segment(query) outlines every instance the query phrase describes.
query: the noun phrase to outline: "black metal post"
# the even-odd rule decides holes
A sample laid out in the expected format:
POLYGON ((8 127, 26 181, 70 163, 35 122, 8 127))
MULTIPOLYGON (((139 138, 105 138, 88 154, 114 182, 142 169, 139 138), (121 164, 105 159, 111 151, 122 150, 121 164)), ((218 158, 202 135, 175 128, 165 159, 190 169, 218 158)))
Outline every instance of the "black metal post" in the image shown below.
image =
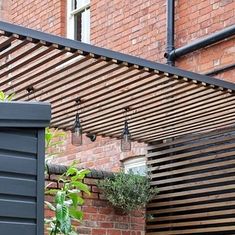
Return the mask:
POLYGON ((196 40, 196 41, 189 44, 180 48, 175 49, 171 51, 168 55, 167 60, 172 61, 173 61, 177 58, 192 52, 197 50, 200 49, 205 48, 205 47, 223 40, 235 35, 235 25, 230 26, 222 30, 212 34, 202 39, 196 40))
POLYGON ((175 48, 174 47, 174 35, 175 27, 174 23, 175 19, 175 1, 173 0, 167 0, 167 44, 165 56, 167 59, 167 64, 173 66, 174 66, 174 60, 171 59, 169 55, 175 48))

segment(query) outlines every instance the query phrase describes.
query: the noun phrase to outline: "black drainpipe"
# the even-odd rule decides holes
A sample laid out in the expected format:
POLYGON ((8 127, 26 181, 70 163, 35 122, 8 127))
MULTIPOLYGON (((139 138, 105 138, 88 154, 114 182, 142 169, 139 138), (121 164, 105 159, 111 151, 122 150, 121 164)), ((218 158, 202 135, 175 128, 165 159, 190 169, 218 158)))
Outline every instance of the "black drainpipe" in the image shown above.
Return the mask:
POLYGON ((167 3, 167 43, 166 52, 164 56, 167 58, 167 64, 173 66, 174 66, 174 60, 171 60, 171 59, 168 55, 175 49, 174 44, 174 40, 175 16, 175 1, 173 0, 168 0, 167 3))
POLYGON ((235 35, 235 25, 233 25, 222 30, 212 34, 202 39, 196 40, 196 41, 177 49, 174 48, 174 25, 175 5, 174 0, 167 0, 167 46, 165 55, 164 55, 167 60, 167 64, 172 65, 174 65, 175 60, 180 57, 187 54, 200 49, 205 48, 205 47, 223 40, 233 36, 235 35))

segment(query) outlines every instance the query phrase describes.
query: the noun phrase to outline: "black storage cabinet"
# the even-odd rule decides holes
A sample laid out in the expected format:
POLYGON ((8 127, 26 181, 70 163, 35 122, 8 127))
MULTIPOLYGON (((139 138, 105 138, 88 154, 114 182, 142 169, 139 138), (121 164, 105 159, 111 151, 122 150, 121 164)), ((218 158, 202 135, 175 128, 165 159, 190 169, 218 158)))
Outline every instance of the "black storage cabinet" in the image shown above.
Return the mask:
POLYGON ((44 203, 44 154, 45 150, 44 137, 44 133, 45 127, 49 125, 51 114, 51 109, 49 104, 41 103, 11 102, 0 102, 0 235, 43 235, 44 203))

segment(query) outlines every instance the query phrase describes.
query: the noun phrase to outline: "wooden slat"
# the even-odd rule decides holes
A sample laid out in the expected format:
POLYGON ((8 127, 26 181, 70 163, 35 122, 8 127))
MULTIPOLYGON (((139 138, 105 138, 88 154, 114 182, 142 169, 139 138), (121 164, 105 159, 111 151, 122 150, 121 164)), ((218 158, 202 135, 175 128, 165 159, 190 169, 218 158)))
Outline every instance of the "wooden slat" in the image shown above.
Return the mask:
POLYGON ((229 120, 225 122, 220 122, 215 124, 208 127, 201 128, 191 129, 187 131, 176 133, 168 135, 163 135, 156 137, 156 136, 149 139, 147 139, 144 141, 150 143, 162 140, 164 138, 168 139, 171 138, 180 137, 185 136, 189 134, 197 134, 206 132, 215 131, 216 129, 223 128, 228 128, 234 126, 234 120, 229 120))
MULTIPOLYGON (((94 94, 93 96, 90 94, 92 98, 89 100, 85 100, 87 106, 88 105, 94 105, 93 109, 98 104, 101 104, 100 102, 103 101, 107 101, 105 102, 110 103, 113 96, 118 94, 119 95, 123 95, 123 90, 118 90, 118 87, 122 86, 122 84, 119 84, 119 86, 115 86, 113 87, 114 91, 117 91, 114 93, 110 93, 111 91, 110 89, 108 93, 108 91, 104 89, 102 93, 99 93, 99 97, 97 97, 98 96, 94 94), (97 99, 93 100, 94 96, 96 96, 97 99)), ((145 82, 145 90, 146 88, 150 89, 153 85, 153 80, 150 80, 151 85, 149 87, 149 81, 144 80, 145 82)), ((160 76, 157 74, 153 74, 153 77, 154 75, 156 79, 160 76)), ((125 91, 133 90, 129 88, 127 90, 126 88, 125 91)), ((128 82, 129 77, 128 75, 126 79, 128 82)), ((144 84, 139 82, 138 85, 142 85, 144 84)), ((55 106, 55 110, 59 107, 55 106)), ((136 86, 131 86, 134 88, 134 87, 138 88, 136 86)), ((134 89, 134 93, 136 93, 136 90, 134 89)), ((145 74, 146 75, 147 73, 143 71, 145 74)), ((116 77, 111 77, 111 79, 114 78, 116 77)), ((137 70, 136 72, 138 73, 139 71, 137 70)), ((104 103, 102 103, 102 105, 103 107, 104 103)), ((113 99, 112 102, 114 101, 113 99)), ((136 82, 138 82, 137 80, 136 82)), ((83 98, 82 96, 81 98, 83 98)), ((121 102, 123 102, 122 100, 121 102)), ((90 110, 92 110, 91 108, 90 110)), ((132 79, 132 76, 131 77, 132 79)), ((65 103, 66 105, 66 102, 65 103)))
MULTIPOLYGON (((155 81, 158 76, 159 75, 149 74, 145 74, 147 73, 137 76, 133 76, 133 79, 129 81, 129 78, 124 80, 124 84, 119 84, 118 88, 117 85, 110 90, 107 86, 107 90, 108 91, 103 90, 103 96, 105 91, 105 93, 111 95, 118 91, 119 94, 123 94, 121 87, 122 85, 123 89, 127 84, 131 90, 141 84, 142 83, 138 82, 136 84, 136 80, 145 80, 147 84, 152 84, 157 83, 155 81)), ((118 119, 120 117, 118 116, 123 116, 123 113, 124 107, 128 106, 128 102, 126 103, 122 103, 125 101, 122 101, 117 107, 114 102, 114 105, 116 111, 112 110, 112 108, 106 109, 103 106, 97 109, 97 107, 91 112, 95 114, 90 116, 94 118, 95 122, 97 118, 101 117, 97 115, 101 115, 108 120, 109 119, 105 116, 110 113, 113 115, 117 116, 118 119), (97 110, 97 112, 93 112, 97 110)), ((169 87, 173 85, 177 85, 178 82, 176 81, 169 82, 167 85, 160 85, 165 82, 164 81, 163 79, 159 79, 158 88, 156 89, 155 87, 154 92, 160 91, 164 87, 169 87)), ((150 94, 145 96, 145 99, 150 100, 152 100, 149 102, 154 102, 155 98, 153 93, 149 93, 150 91, 147 92, 150 94)), ((81 115, 81 119, 84 114, 89 106, 87 99, 83 104, 84 110, 81 115)), ((135 103, 139 105, 139 99, 135 99, 135 103)), ((84 124, 84 128, 86 128, 85 120, 85 118, 83 122, 84 124)), ((132 105, 133 109, 135 108, 134 103, 132 105)), ((86 115, 90 115, 90 112, 87 112, 86 115)), ((65 121, 61 123, 63 124, 64 123, 68 123, 65 121)), ((128 99, 130 103, 130 96, 128 99)), ((145 100, 141 101, 145 102, 145 100)), ((99 93, 98 91, 97 96, 99 93)), ((135 110, 131 111, 134 112, 135 110)))
POLYGON ((13 53, 19 50, 23 47, 27 45, 28 43, 29 45, 29 41, 28 40, 24 40, 23 42, 18 43, 18 44, 11 47, 5 51, 1 53, 0 54, 0 59, 4 59, 3 58, 8 56, 8 55, 13 53))
MULTIPOLYGON (((16 99, 21 100, 28 96, 28 94, 23 93, 23 94, 20 92, 25 91, 25 86, 21 87, 20 86, 20 85, 25 84, 30 81, 30 85, 34 87, 36 86, 35 85, 48 79, 52 77, 60 74, 65 71, 71 67, 71 65, 68 66, 55 71, 51 74, 41 78, 41 77, 39 76, 44 75, 51 70, 52 70, 73 59, 76 58, 77 54, 73 54, 72 56, 65 58, 54 64, 50 64, 50 66, 46 68, 44 67, 42 70, 38 71, 32 75, 28 76, 25 76, 23 79, 19 79, 10 87, 3 90, 7 91, 11 88, 17 88, 15 89, 16 95, 16 99)), ((86 57, 85 59, 81 59, 79 62, 72 64, 75 66, 76 66, 80 63, 81 63, 85 61, 90 59, 86 57)), ((35 92, 37 92, 37 90, 35 87, 34 91, 35 92)))
MULTIPOLYGON (((157 217, 152 219, 148 219, 147 222, 152 222, 150 223, 157 222, 158 225, 160 223, 158 222, 171 221, 175 221, 185 219, 194 219, 198 218, 220 216, 225 214, 229 216, 234 216, 235 212, 235 209, 227 209, 229 210, 215 211, 211 211, 198 213, 181 215, 162 216, 157 215, 157 217)), ((187 226, 187 222, 183 222, 186 224, 187 226)), ((162 226, 160 225, 159 225, 160 227, 162 226)))
MULTIPOLYGON (((234 169, 233 168, 229 169, 225 169, 215 170, 208 172, 204 173, 198 172, 199 173, 195 172, 194 173, 193 175, 185 175, 181 177, 176 177, 168 179, 163 179, 151 182, 151 185, 158 185, 156 186, 163 184, 175 183, 186 180, 191 180, 195 179, 200 178, 211 176, 216 176, 221 175, 227 173, 233 173, 234 171, 234 169)), ((232 167, 232 165, 230 166, 232 167)))
POLYGON ((209 132, 197 134, 184 136, 185 137, 175 138, 174 138, 169 141, 165 141, 161 143, 156 144, 152 144, 147 147, 147 148, 151 153, 151 150, 155 150, 173 146, 173 145, 182 144, 188 145, 189 143, 190 142, 199 141, 203 139, 204 138, 212 137, 217 138, 224 135, 229 134, 233 131, 235 130, 235 126, 232 126, 228 128, 223 128, 219 129, 209 132))
POLYGON ((155 136, 154 133, 158 132, 158 135, 167 134, 172 134, 172 132, 176 133, 203 127, 212 126, 211 124, 219 123, 223 119, 224 121, 230 118, 231 116, 233 119, 235 108, 233 104, 232 104, 234 101, 231 102, 232 105, 230 109, 226 109, 224 106, 225 111, 220 110, 219 112, 216 112, 216 114, 203 116, 204 117, 197 117, 196 115, 194 119, 193 119, 176 124, 173 121, 171 126, 169 125, 161 127, 160 127, 156 124, 157 125, 152 125, 152 130, 146 130, 146 132, 143 132, 134 134, 134 136, 133 140, 137 139, 141 141, 150 137, 155 136), (141 138, 138 137, 142 136, 141 137, 141 138))
MULTIPOLYGON (((135 111, 135 106, 132 106, 134 110, 130 113, 131 117, 130 122, 130 127, 144 123, 144 116, 148 116, 148 120, 151 116, 153 118, 150 120, 159 120, 159 121, 163 120, 169 116, 174 116, 172 115, 181 113, 181 115, 192 111, 200 110, 202 105, 206 106, 204 107, 210 106, 209 100, 214 101, 223 102, 223 100, 227 96, 222 95, 220 100, 216 92, 214 93, 210 93, 204 96, 198 96, 198 98, 192 99, 190 96, 185 99, 179 99, 179 102, 169 102, 166 104, 164 104, 166 99, 166 94, 164 93, 157 99, 152 98, 149 102, 145 102, 144 96, 141 104, 143 105, 135 111), (140 115, 137 121, 133 114, 140 115), (162 99, 163 103, 159 103, 162 99), (195 105, 197 101, 198 105, 195 105), (197 107, 194 109, 192 108, 197 107)), ((117 130, 113 128, 111 129, 108 125, 108 121, 112 122, 113 126, 117 123, 120 124, 119 119, 115 120, 113 118, 107 118, 105 115, 106 124, 101 121, 95 119, 97 123, 96 130, 107 134, 107 130, 110 132, 117 130), (97 128, 101 128, 99 129, 97 130, 97 128)), ((86 123, 85 127, 90 129, 93 125, 87 125, 86 123)), ((120 113, 116 118, 121 118, 120 113)), ((229 99, 233 99, 230 96, 229 99)))
POLYGON ((205 165, 198 167, 193 167, 177 170, 161 173, 152 174, 152 177, 155 178, 165 176, 171 176, 176 174, 176 175, 178 174, 192 172, 201 170, 210 169, 214 167, 220 167, 225 166, 229 163, 230 164, 234 164, 235 162, 235 160, 228 160, 230 161, 215 163, 213 163, 209 165, 205 165))
MULTIPOLYGON (((109 102, 108 103, 108 107, 103 103, 107 104, 107 100, 100 98, 101 104, 97 107, 97 101, 93 100, 92 99, 90 103, 88 99, 83 103, 84 110, 81 114, 81 118, 88 115, 89 116, 91 115, 98 124, 99 124, 104 120, 100 120, 100 116, 98 114, 102 115, 106 120, 109 117, 117 116, 117 118, 123 117, 123 112, 124 108, 130 104, 130 100, 134 99, 133 100, 132 105, 132 112, 135 112, 134 108, 140 107, 141 96, 142 98, 142 102, 150 101, 148 102, 152 103, 155 101, 156 97, 161 95, 161 93, 156 93, 164 88, 174 86, 174 90, 178 88, 177 84, 180 82, 174 81, 168 82, 167 84, 163 84, 165 79, 158 79, 157 84, 155 81, 158 77, 158 75, 148 74, 138 80, 143 80, 148 84, 154 88, 148 89, 142 87, 142 82, 135 82, 138 77, 133 79, 134 83, 127 80, 128 89, 122 90, 120 85, 115 87, 111 89, 106 89, 111 92, 108 92, 104 90, 102 95, 107 94, 109 102), (111 104, 109 99, 110 98, 115 97, 118 102, 111 104), (144 89, 144 94, 140 94, 140 90, 136 90, 139 85, 143 91, 144 89), (133 91, 131 90, 135 90, 135 94, 130 97, 129 91, 133 91), (120 99, 119 96, 125 94, 126 99, 120 99), (93 110, 91 109, 93 105, 93 110)), ((84 125, 88 121, 84 118, 84 125)), ((185 84, 180 84, 181 87, 186 85, 185 84)), ((90 126, 94 126, 92 122, 90 126)), ((122 85, 124 89, 125 86, 122 85)))
MULTIPOLYGON (((166 120, 164 121, 160 121, 156 120, 149 122, 146 123, 146 126, 136 125, 132 128, 130 128, 132 133, 134 133, 135 136, 151 131, 152 127, 161 127, 165 126, 166 127, 171 125, 171 119, 174 124, 174 125, 179 124, 192 120, 193 118, 197 120, 198 118, 202 118, 207 116, 210 117, 216 115, 223 115, 223 111, 231 111, 231 110, 234 106, 234 102, 232 101, 233 102, 228 102, 228 106, 226 108, 223 103, 219 105, 218 104, 218 109, 214 109, 214 107, 209 108, 204 112, 199 112, 191 113, 187 114, 180 118, 180 116, 175 118, 175 114, 172 118, 166 118, 166 120)), ((134 139, 139 137, 135 137, 131 139, 134 139)))
MULTIPOLYGON (((163 92, 163 87, 156 88, 154 94, 148 99, 142 95, 142 100, 133 104, 132 101, 132 110, 129 114, 131 117, 130 123, 138 124, 148 117, 159 118, 165 118, 168 112, 176 110, 173 106, 178 107, 176 108, 185 107, 183 104, 183 100, 180 100, 179 107, 177 105, 177 103, 167 102, 167 105, 160 105, 166 103, 167 95, 169 95, 172 90, 178 88, 173 87, 166 86, 165 88, 168 88, 168 93, 163 92), (135 115, 139 118, 140 122, 137 122, 135 115)), ((123 121, 119 121, 123 118, 123 107, 126 106, 131 105, 129 97, 129 102, 125 103, 118 107, 115 104, 115 109, 119 109, 118 113, 112 112, 110 115, 110 110, 105 111, 102 116, 98 116, 97 118, 93 116, 94 122, 93 123, 88 125, 86 120, 84 117, 84 128, 89 128, 90 132, 93 125, 98 133, 100 131, 103 133, 107 134, 107 130, 112 133, 117 129, 110 129, 109 122, 112 122, 112 127, 123 125, 123 121), (111 117, 109 119, 107 115, 111 117), (103 119, 100 117, 105 117, 103 119), (96 125, 94 126, 95 121, 96 125), (115 120, 114 115, 116 118, 115 120)), ((216 95, 211 93, 212 94, 208 94, 207 99, 211 96, 211 97, 216 95)), ((185 91, 181 86, 181 94, 185 92, 185 91)), ((191 99, 188 97, 189 104, 191 99)), ((180 90, 180 85, 178 89, 180 90)), ((187 85, 186 87, 185 89, 187 89, 187 85)), ((89 113, 85 114, 88 115, 89 113)))
POLYGON ((211 179, 209 180, 207 179, 203 181, 203 180, 197 182, 189 183, 183 183, 179 185, 175 185, 163 187, 161 187, 161 192, 172 190, 174 190, 190 188, 201 186, 203 186, 207 185, 209 187, 213 186, 213 184, 222 183, 226 183, 231 182, 235 180, 235 177, 233 176, 229 176, 231 177, 224 177, 217 179, 211 179))
MULTIPOLYGON (((144 83, 140 81, 136 81, 136 85, 131 88, 125 89, 121 92, 119 90, 119 92, 118 96, 114 97, 113 94, 108 93, 102 98, 94 100, 86 100, 86 104, 89 106, 86 108, 86 112, 90 111, 89 112, 90 115, 97 107, 98 102, 101 106, 101 110, 112 107, 113 104, 116 108, 116 106, 124 102, 125 102, 129 101, 130 97, 135 101, 136 99, 140 97, 140 92, 142 97, 142 95, 147 95, 151 93, 153 94, 154 91, 158 85, 169 83, 172 81, 172 78, 168 78, 161 74, 160 75, 156 73, 155 75, 156 77, 156 81, 150 83, 145 81, 144 83), (102 101, 102 103, 99 102, 102 101)), ((196 90, 197 86, 194 85, 196 84, 185 84, 189 86, 190 86, 191 89, 195 88, 196 90)), ((58 112, 60 111, 55 111, 58 112)))
POLYGON ((4 49, 5 47, 11 45, 11 41, 12 43, 16 38, 13 36, 10 37, 4 41, 2 42, 1 42, 0 46, 0 50, 4 49))
MULTIPOLYGON (((1 78, 5 76, 10 73, 17 71, 19 69, 21 69, 25 66, 33 62, 39 58, 46 55, 48 53, 54 50, 55 50, 55 48, 51 47, 45 50, 41 51, 38 53, 26 59, 4 72, 0 74, 0 78, 1 78)), ((8 66, 12 64, 10 63, 18 62, 19 58, 23 58, 25 57, 21 55, 16 57, 3 65, 0 68, 0 70, 4 68, 2 67, 6 67, 8 66)), ((22 54, 30 54, 30 51, 35 50, 37 50, 41 47, 39 43, 38 45, 37 45, 33 48, 29 50, 22 54)), ((11 81, 11 80, 8 79, 6 80, 0 84, 1 85, 3 85, 11 81)))
MULTIPOLYGON (((217 210, 217 207, 220 208, 232 206, 235 206, 235 201, 226 201, 224 202, 219 202, 204 204, 189 206, 177 207, 173 208, 157 209, 153 209, 149 210, 148 208, 147 214, 152 214, 150 215, 165 213, 169 213, 178 212, 180 211, 181 213, 196 210, 212 208, 215 210, 217 210)), ((229 187, 234 189, 234 186, 230 185, 229 187)), ((214 188, 215 193, 216 192, 216 188, 214 188)), ((225 185, 224 187, 220 187, 222 188, 226 188, 225 185)), ((206 190, 207 189, 203 190, 206 191, 206 190)), ((209 189, 211 190, 210 187, 209 189)), ((209 190, 208 192, 210 192, 209 190)), ((193 213, 192 211, 191 213, 193 213)))
MULTIPOLYGON (((105 69, 112 67, 110 68, 114 70, 120 69, 117 67, 113 68, 111 65, 111 62, 108 63, 98 64, 92 70, 90 65, 88 70, 87 68, 85 73, 84 71, 81 75, 78 74, 75 78, 70 81, 72 86, 73 85, 74 80, 75 82, 76 80, 78 85, 79 84, 84 87, 84 84, 88 85, 88 83, 93 81, 93 77, 90 75, 94 75, 99 74, 96 76, 101 77, 103 76, 101 75, 105 75, 109 72, 105 69), (81 81, 80 80, 81 78, 85 78, 88 77, 88 79, 84 79, 84 81, 81 81)), ((72 90, 71 87, 64 86, 66 85, 66 83, 61 85, 57 84, 48 90, 49 91, 44 93, 48 94, 41 99, 43 101, 50 100, 50 101, 52 104, 60 100, 61 99, 57 97, 55 92, 52 92, 56 89, 60 89, 63 93, 64 97, 66 97, 72 95, 74 95, 70 93, 73 92, 73 88, 72 90)), ((76 86, 73 86, 74 87, 76 88, 76 86)))
MULTIPOLYGON (((131 117, 130 122, 130 127, 133 128, 142 124, 144 115, 148 117, 147 121, 148 120, 156 120, 156 118, 160 118, 164 116, 166 117, 167 112, 173 111, 173 106, 180 107, 183 102, 189 101, 193 98, 197 98, 193 95, 188 97, 187 91, 190 88, 184 84, 179 84, 178 87, 175 83, 174 87, 169 86, 159 87, 157 90, 155 87, 154 93, 150 94, 149 98, 140 93, 140 101, 132 103, 132 108, 130 114, 131 117), (163 92, 163 88, 168 88, 168 92, 163 92), (176 93, 178 93, 173 99, 172 95, 176 93), (138 118, 134 117, 138 115, 138 118)), ((119 113, 114 113, 119 119, 114 121, 113 122, 112 116, 108 113, 104 116, 106 120, 112 121, 113 124, 112 133, 116 133, 117 128, 120 123, 119 120, 123 115, 123 110, 120 114, 120 110, 119 113)), ((95 118, 99 128, 101 128, 96 131, 101 131, 107 135, 110 131, 107 124, 103 122, 100 118, 95 118)), ((90 123, 86 121, 86 128, 90 128, 94 127, 94 123, 90 123)), ((205 96, 210 93, 206 91, 205 96)), ((130 98, 127 104, 131 105, 130 104, 130 98)), ((202 98, 204 94, 200 92, 202 98)), ((200 95, 198 94, 195 96, 199 97, 200 95)))
MULTIPOLYGON (((188 234, 192 234, 205 233, 205 235, 210 232, 217 232, 218 235, 218 232, 234 231, 235 230, 235 226, 233 225, 229 226, 214 227, 206 228, 198 228, 190 229, 180 230, 172 231, 154 232, 146 232, 146 235, 175 235, 188 234)), ((223 234, 222 232, 221 235, 223 234)))
MULTIPOLYGON (((117 97, 113 97, 102 102, 100 106, 102 106, 100 108, 96 105, 88 104, 90 105, 86 107, 86 112, 94 111, 99 112, 103 112, 105 109, 110 108, 114 106, 115 107, 118 105, 128 102, 130 100, 130 96, 133 101, 132 105, 135 105, 141 102, 139 100, 142 98, 140 97, 152 95, 156 88, 151 83, 146 85, 146 84, 141 86, 140 89, 136 89, 136 87, 132 89, 129 89, 124 93, 117 97), (139 101, 138 103, 136 102, 139 101)), ((53 119, 55 120, 61 118, 65 115, 72 114, 70 113, 77 110, 74 109, 74 105, 68 105, 70 106, 66 106, 66 110, 62 109, 60 109, 57 111, 53 112, 53 119)), ((198 87, 197 89, 193 83, 191 86, 187 86, 187 90, 184 90, 183 94, 186 96, 193 95, 193 94, 201 92, 205 90, 203 87, 198 87)), ((178 95, 180 90, 176 89, 176 91, 172 90, 171 89, 172 95, 178 95)), ((166 96, 167 102, 172 97, 168 94, 167 98, 166 96)), ((164 77, 160 80, 163 81, 168 79, 164 77)), ((88 123, 92 124, 89 119, 87 122, 88 123)), ((159 82, 160 78, 155 77, 159 82)), ((84 111, 82 115, 85 115, 84 111)), ((182 94, 182 91, 179 93, 182 94)), ((138 86, 137 82, 136 85, 138 86)), ((70 115, 68 118, 71 117, 70 115)), ((177 99, 176 96, 175 99, 177 99)), ((159 83, 157 84, 160 85, 159 83)), ((146 97, 145 100, 146 102, 146 97)))
POLYGON ((154 146, 149 146, 148 159, 148 165, 153 165, 150 169, 150 175, 152 180, 151 184, 159 187, 160 193, 147 207, 147 212, 153 219, 149 218, 147 221, 147 234, 196 234, 199 230, 203 234, 213 231, 214 227, 218 228, 217 232, 221 231, 221 234, 226 231, 230 231, 230 227, 234 224, 235 206, 234 200, 235 196, 235 175, 234 171, 235 161, 235 133, 234 128, 214 131, 213 133, 205 133, 201 135, 193 135, 179 139, 174 140, 154 146))
POLYGON ((183 222, 173 223, 163 224, 147 225, 147 229, 165 228, 170 228, 185 227, 192 226, 203 225, 207 225, 225 223, 233 223, 235 222, 235 218, 230 218, 226 219, 222 219, 206 220, 197 221, 187 222, 183 222))
MULTIPOLYGON (((174 160, 196 155, 201 154, 208 153, 213 151, 217 151, 227 149, 233 148, 235 147, 235 143, 229 143, 231 144, 215 146, 208 147, 204 149, 196 150, 189 152, 177 154, 175 154, 173 158, 174 160)), ((166 156, 166 157, 159 159, 158 158, 158 163, 160 163, 172 160, 172 156, 166 156)), ((150 158, 155 156, 155 152, 151 153, 148 153, 147 157, 150 158)))
MULTIPOLYGON (((174 167, 179 167, 190 165, 194 163, 200 163, 202 164, 207 161, 212 160, 221 159, 225 158, 229 156, 233 156, 235 153, 233 150, 232 152, 228 152, 219 154, 219 153, 214 154, 204 157, 206 156, 196 156, 196 158, 188 160, 183 159, 182 161, 173 163, 169 163, 165 165, 155 166, 157 167, 151 167, 150 165, 150 169, 151 171, 158 170, 168 170, 173 168, 174 167)), ((147 163, 149 164, 158 163, 158 160, 154 160, 150 162, 147 163)), ((229 146, 228 148, 230 148, 229 146)))
MULTIPOLYGON (((203 141, 185 145, 177 147, 171 148, 164 150, 156 151, 154 155, 155 157, 158 156, 171 153, 176 153, 176 152, 184 150, 193 148, 217 143, 217 144, 222 143, 226 141, 232 140, 235 139, 235 135, 231 135, 233 134, 226 136, 222 139, 217 137, 218 138, 212 139, 211 139, 203 141)), ((151 160, 147 162, 150 164, 151 164, 151 160)))
POLYGON ((199 196, 195 198, 188 198, 171 200, 156 202, 152 202, 147 205, 147 208, 162 207, 166 206, 170 207, 177 206, 182 206, 189 203, 199 203, 197 204, 209 203, 213 202, 215 200, 219 200, 224 199, 224 200, 235 197, 235 193, 224 193, 222 194, 217 194, 205 196, 199 196))

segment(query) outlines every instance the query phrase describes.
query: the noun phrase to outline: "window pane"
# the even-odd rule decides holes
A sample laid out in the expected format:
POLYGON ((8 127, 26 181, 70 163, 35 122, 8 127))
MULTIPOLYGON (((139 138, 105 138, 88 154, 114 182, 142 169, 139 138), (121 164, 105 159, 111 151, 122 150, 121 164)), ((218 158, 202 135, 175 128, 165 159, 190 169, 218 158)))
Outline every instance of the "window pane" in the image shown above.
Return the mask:
POLYGON ((132 173, 140 175, 145 176, 147 175, 147 171, 146 166, 139 166, 137 167, 132 167, 128 169, 128 172, 132 172, 132 173))
POLYGON ((82 24, 81 41, 83 42, 90 43, 90 9, 86 9, 83 13, 82 11, 82 21, 81 26, 82 24))
POLYGON ((85 7, 90 4, 90 0, 72 0, 72 10, 77 10, 78 8, 78 10, 85 7))
POLYGON ((74 39, 80 41, 81 41, 81 33, 82 27, 81 29, 82 25, 81 26, 82 18, 82 13, 81 12, 77 13, 74 17, 75 22, 74 25, 75 28, 74 33, 74 39))

